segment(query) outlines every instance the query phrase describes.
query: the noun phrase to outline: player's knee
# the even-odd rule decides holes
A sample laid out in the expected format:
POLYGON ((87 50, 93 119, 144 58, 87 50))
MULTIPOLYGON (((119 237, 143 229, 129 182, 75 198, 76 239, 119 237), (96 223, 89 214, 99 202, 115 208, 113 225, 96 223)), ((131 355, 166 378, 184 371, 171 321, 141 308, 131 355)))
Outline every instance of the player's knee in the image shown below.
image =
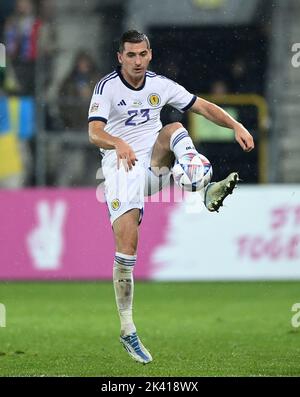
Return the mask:
POLYGON ((137 249, 136 245, 131 243, 125 242, 120 242, 116 244, 117 253, 118 252, 120 252, 126 255, 130 255, 132 256, 136 255, 137 249))
POLYGON ((166 125, 168 134, 171 138, 171 136, 174 132, 180 128, 184 128, 183 127, 182 123, 178 122, 174 122, 166 125))
POLYGON ((124 227, 122 227, 115 231, 115 237, 116 247, 117 251, 127 255, 135 255, 137 250, 137 230, 134 226, 130 227, 127 225, 124 227))
POLYGON ((117 251, 127 255, 135 255, 137 250, 137 244, 136 237, 133 235, 123 234, 125 235, 115 235, 116 247, 117 251))
POLYGON ((136 233, 131 230, 126 232, 117 238, 116 239, 116 245, 117 251, 127 255, 135 255, 137 251, 137 242, 136 233))

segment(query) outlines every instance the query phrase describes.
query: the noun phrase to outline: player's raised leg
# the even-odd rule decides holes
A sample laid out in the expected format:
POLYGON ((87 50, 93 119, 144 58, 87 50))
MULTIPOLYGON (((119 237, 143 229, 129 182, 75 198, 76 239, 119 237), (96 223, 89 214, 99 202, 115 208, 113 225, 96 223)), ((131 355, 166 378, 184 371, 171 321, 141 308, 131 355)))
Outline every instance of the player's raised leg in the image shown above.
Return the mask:
POLYGON ((192 141, 192 140, 187 131, 180 122, 175 122, 166 125, 162 128, 154 145, 152 153, 151 162, 151 166, 154 170, 164 168, 162 167, 167 167, 171 169, 174 163, 175 156, 178 159, 185 154, 189 153, 193 153, 197 154, 197 152, 192 141))
MULTIPOLYGON (((151 163, 152 171, 157 173, 157 170, 163 169, 163 167, 172 167, 174 162, 174 156, 178 159, 189 153, 199 154, 198 153, 188 132, 181 123, 176 122, 167 125, 161 130, 153 148, 151 163)), ((221 181, 208 184, 205 189, 204 198, 204 203, 209 211, 218 211, 223 204, 224 199, 233 191, 239 180, 238 173, 234 172, 228 175, 228 177, 221 181)))
POLYGON ((120 341, 131 357, 137 361, 145 364, 152 361, 151 355, 143 345, 137 335, 135 325, 133 321, 133 304, 134 286, 133 271, 136 261, 136 256, 138 237, 138 229, 140 214, 140 209, 132 209, 115 220, 113 224, 113 229, 115 238, 116 250, 113 273, 113 279, 116 301, 121 324, 121 330, 120 341))

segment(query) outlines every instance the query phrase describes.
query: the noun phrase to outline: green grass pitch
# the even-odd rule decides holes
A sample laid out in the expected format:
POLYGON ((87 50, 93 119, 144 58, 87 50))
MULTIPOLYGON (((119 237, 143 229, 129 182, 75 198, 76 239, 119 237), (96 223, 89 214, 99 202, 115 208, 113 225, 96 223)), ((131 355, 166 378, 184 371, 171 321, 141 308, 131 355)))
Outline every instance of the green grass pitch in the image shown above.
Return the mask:
POLYGON ((1 282, 0 287, 0 302, 6 306, 6 327, 0 328, 0 376, 163 376, 300 376, 300 328, 292 328, 291 319, 294 314, 291 310, 293 304, 300 301, 300 282, 180 282, 176 283, 158 282, 135 282, 135 319, 139 335, 145 345, 152 353, 154 361, 145 366, 135 362, 129 357, 119 342, 119 322, 115 306, 113 287, 110 282, 28 283, 1 282))

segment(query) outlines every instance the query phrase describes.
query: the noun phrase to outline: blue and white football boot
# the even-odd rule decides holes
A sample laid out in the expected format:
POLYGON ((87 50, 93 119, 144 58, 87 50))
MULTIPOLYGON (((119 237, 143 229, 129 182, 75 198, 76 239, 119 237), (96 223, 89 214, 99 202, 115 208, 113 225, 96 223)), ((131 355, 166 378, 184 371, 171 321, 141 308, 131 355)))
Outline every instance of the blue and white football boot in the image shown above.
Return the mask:
POLYGON ((152 357, 148 350, 144 347, 139 338, 136 332, 135 332, 125 336, 120 336, 120 341, 130 356, 135 360, 141 363, 146 364, 151 362, 152 361, 152 357))
POLYGON ((224 205, 223 204, 224 199, 230 194, 232 194, 233 190, 236 186, 239 180, 239 176, 237 172, 234 172, 229 174, 227 178, 218 182, 209 183, 205 190, 204 199, 204 203, 206 207, 209 211, 214 212, 214 211, 219 212, 219 208, 224 205))

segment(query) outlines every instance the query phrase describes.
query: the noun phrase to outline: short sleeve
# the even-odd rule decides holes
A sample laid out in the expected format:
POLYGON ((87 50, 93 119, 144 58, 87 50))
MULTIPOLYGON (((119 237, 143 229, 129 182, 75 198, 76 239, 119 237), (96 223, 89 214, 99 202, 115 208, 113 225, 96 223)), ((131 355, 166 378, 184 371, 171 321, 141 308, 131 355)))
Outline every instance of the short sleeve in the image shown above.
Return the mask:
POLYGON ((102 121, 106 123, 107 123, 110 111, 111 102, 109 97, 109 93, 107 90, 102 92, 101 94, 98 88, 99 84, 97 84, 94 91, 90 104, 88 117, 88 121, 102 121))
POLYGON ((194 95, 189 92, 182 86, 171 80, 167 79, 166 78, 168 87, 167 88, 168 96, 167 103, 181 112, 187 111, 195 102, 197 98, 196 95, 194 95))

